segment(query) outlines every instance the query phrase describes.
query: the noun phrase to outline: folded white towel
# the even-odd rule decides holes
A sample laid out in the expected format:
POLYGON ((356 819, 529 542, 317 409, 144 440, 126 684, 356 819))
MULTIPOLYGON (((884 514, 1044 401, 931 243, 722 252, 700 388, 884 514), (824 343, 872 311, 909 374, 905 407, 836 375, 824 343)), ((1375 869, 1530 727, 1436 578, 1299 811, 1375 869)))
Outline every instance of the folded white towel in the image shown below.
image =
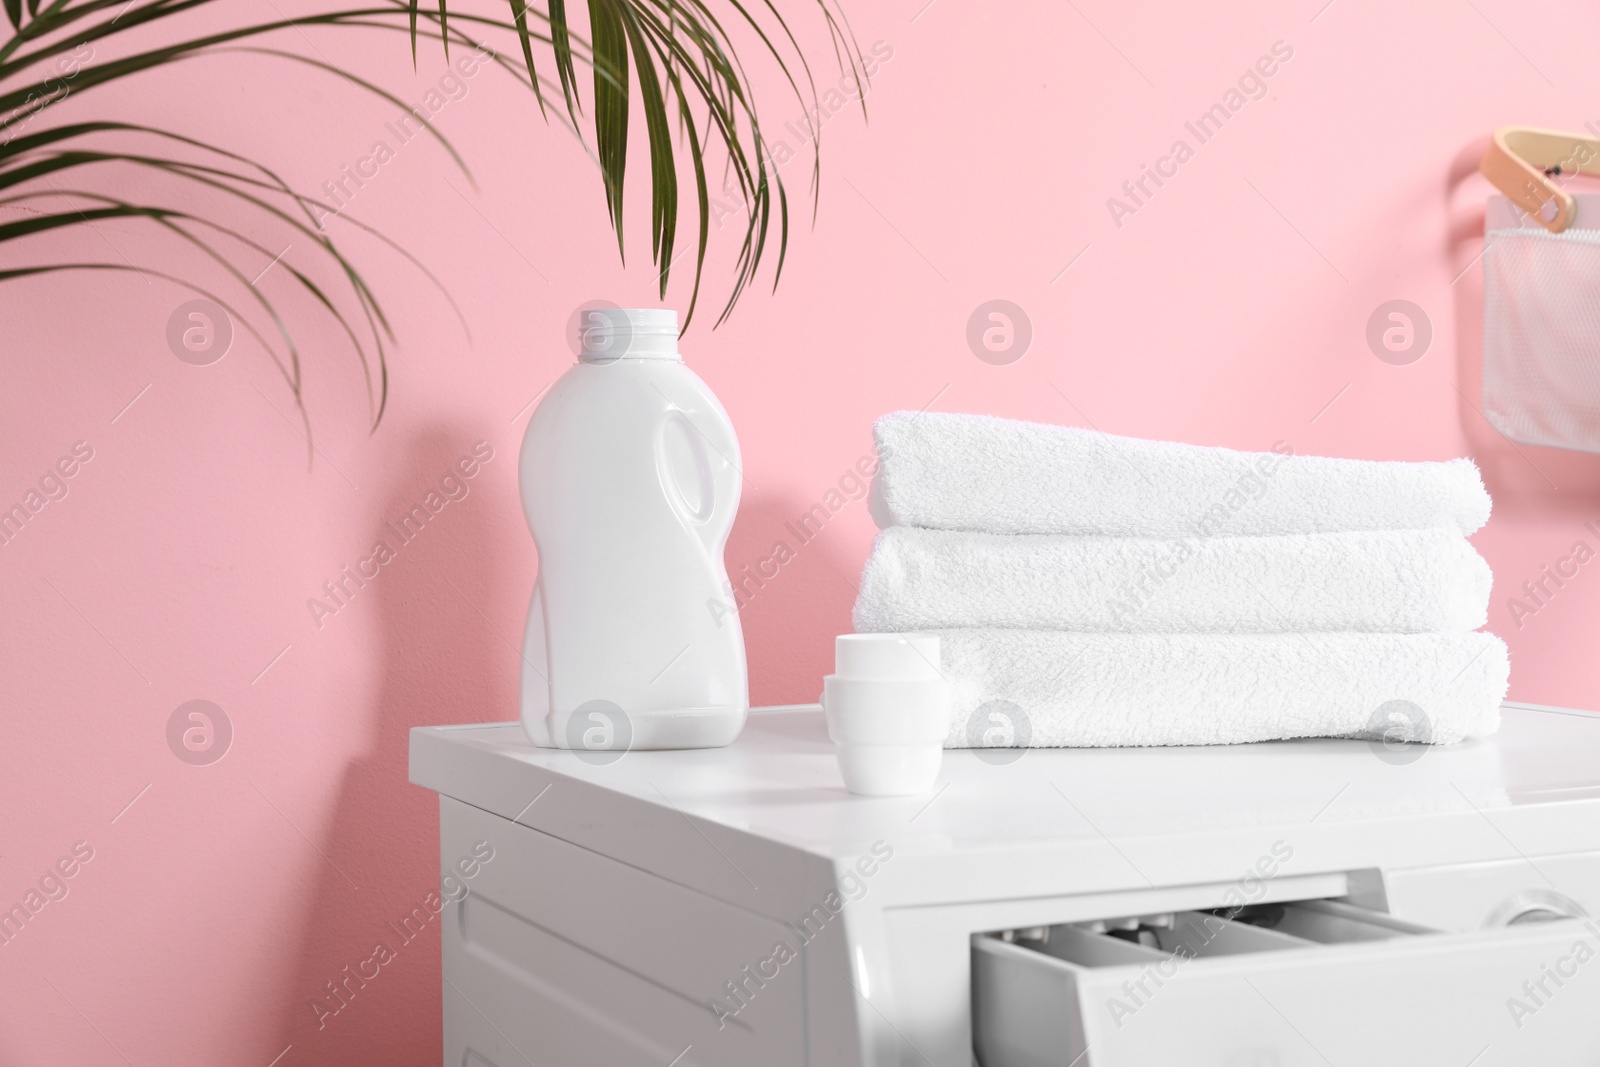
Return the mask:
POLYGON ((1445 526, 1470 534, 1487 522, 1491 503, 1475 464, 1465 458, 1442 462, 1380 462, 1295 455, 1289 443, 1279 442, 1271 453, 1249 453, 1220 448, 1116 437, 1091 430, 961 414, 898 412, 880 417, 873 430, 880 456, 871 509, 880 526, 899 525, 1006 533, 1101 534, 1166 538, 1412 529, 1445 526))
POLYGON ((1315 736, 1379 738, 1393 729, 1395 739, 1446 744, 1495 732, 1510 667, 1505 644, 1492 634, 1094 634, 1014 630, 939 630, 943 669, 955 689, 955 712, 945 744, 948 748, 1146 746, 1236 743, 1315 736))
POLYGON ((953 627, 1126 632, 1466 632, 1486 624, 1493 574, 1463 535, 1446 529, 1166 540, 1094 536, 1012 535, 890 527, 879 534, 866 565, 853 615, 857 632, 893 632, 953 627))

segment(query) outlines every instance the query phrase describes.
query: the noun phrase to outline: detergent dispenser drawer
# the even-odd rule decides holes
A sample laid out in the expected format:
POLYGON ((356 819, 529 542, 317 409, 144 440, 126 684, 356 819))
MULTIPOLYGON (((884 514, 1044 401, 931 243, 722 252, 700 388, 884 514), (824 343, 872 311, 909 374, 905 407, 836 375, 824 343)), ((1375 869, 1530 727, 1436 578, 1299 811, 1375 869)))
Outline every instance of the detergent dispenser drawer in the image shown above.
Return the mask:
POLYGON ((1577 919, 1463 934, 1438 932, 1333 900, 1125 917, 973 938, 974 1044, 983 1067, 1321 1067, 1349 1064, 1365 1067, 1589 1067, 1600 1062, 1600 926, 1577 919))

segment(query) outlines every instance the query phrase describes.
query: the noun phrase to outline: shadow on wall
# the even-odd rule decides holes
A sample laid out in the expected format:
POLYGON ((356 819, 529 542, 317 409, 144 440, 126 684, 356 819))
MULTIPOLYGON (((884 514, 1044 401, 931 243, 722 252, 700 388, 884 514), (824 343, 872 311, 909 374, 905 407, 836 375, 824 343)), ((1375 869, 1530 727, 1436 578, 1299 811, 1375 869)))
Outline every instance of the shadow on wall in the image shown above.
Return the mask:
MULTIPOLYGON (((822 689, 822 678, 833 670, 833 637, 852 630, 850 615, 857 591, 861 564, 841 547, 840 515, 791 498, 751 495, 742 501, 724 556, 744 629, 753 705, 816 702, 822 689)), ((844 507, 866 510, 865 500, 847 502, 844 507)))
MULTIPOLYGON (((308 924, 300 937, 298 974, 284 996, 281 1041, 293 1046, 280 1067, 379 1065, 390 1067, 437 1067, 442 1050, 439 903, 438 807, 435 795, 408 783, 408 733, 412 726, 509 717, 516 706, 517 650, 488 620, 490 593, 504 568, 492 547, 503 542, 495 533, 522 521, 514 503, 492 497, 481 473, 484 446, 474 455, 475 430, 455 424, 434 426, 411 440, 372 532, 371 563, 351 566, 373 574, 361 587, 344 578, 349 596, 325 625, 378 627, 382 677, 374 707, 350 710, 369 721, 370 749, 346 769, 330 833, 318 846, 329 861, 307 904, 308 924)), ((490 464, 515 463, 515 456, 491 449, 490 464)))
POLYGON ((1596 518, 1595 498, 1600 495, 1600 456, 1512 442, 1493 427, 1482 413, 1484 278, 1480 255, 1483 250, 1486 195, 1500 195, 1485 183, 1468 181, 1476 173, 1489 138, 1483 137, 1466 145, 1453 160, 1445 182, 1448 216, 1447 253, 1454 283, 1460 419, 1471 452, 1481 469, 1497 516, 1566 516, 1576 522, 1596 518))

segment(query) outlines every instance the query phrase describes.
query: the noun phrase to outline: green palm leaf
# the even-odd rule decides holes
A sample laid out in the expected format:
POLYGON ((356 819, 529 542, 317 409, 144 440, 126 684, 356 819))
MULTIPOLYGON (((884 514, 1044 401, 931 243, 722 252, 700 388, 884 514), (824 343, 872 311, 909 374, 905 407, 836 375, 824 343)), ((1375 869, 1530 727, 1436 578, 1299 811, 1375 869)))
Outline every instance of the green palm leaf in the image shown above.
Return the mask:
MULTIPOLYGON (((272 253, 234 220, 210 217, 188 199, 187 189, 223 196, 260 221, 281 227, 333 269, 340 285, 330 289, 312 263, 284 264, 289 282, 332 317, 360 363, 368 386, 370 425, 375 428, 386 410, 388 371, 385 351, 394 334, 379 299, 325 226, 327 210, 317 197, 293 188, 264 163, 149 124, 99 121, 52 124, 52 105, 199 56, 229 51, 263 54, 340 78, 358 91, 409 111, 398 95, 332 64, 271 45, 272 35, 318 28, 385 29, 407 34, 415 67, 420 39, 477 49, 493 34, 515 40, 523 79, 549 122, 537 53, 547 48, 566 112, 555 110, 556 122, 587 142, 576 65, 587 64, 593 73, 592 146, 601 174, 605 208, 623 254, 629 122, 636 106, 645 125, 650 162, 651 248, 663 300, 678 257, 679 168, 686 160, 694 178, 697 246, 685 326, 697 308, 709 245, 708 160, 727 167, 745 202, 746 224, 734 256, 734 275, 720 324, 755 277, 770 239, 778 245, 773 284, 781 277, 789 236, 788 197, 761 130, 751 78, 733 44, 730 28, 749 38, 803 108, 818 101, 811 64, 773 0, 588 0, 587 36, 572 24, 566 0, 546 0, 543 10, 512 0, 508 17, 494 18, 439 0, 435 11, 414 0, 353 0, 355 5, 266 21, 243 20, 197 33, 185 21, 212 0, 3 0, 11 32, 0 48, 0 202, 15 208, 34 201, 47 208, 0 226, 0 281, 82 270, 131 270, 180 282, 226 308, 275 360, 305 419, 299 346, 274 301, 251 286, 234 257, 272 253), (26 262, 50 233, 110 218, 151 225, 182 240, 246 290, 250 307, 273 324, 277 345, 229 303, 193 282, 151 267, 83 262, 26 262), (129 166, 159 175, 182 207, 129 201, 96 189, 57 187, 59 176, 107 176, 129 166), (96 60, 98 43, 110 41, 114 58, 96 60), (712 10, 713 2, 727 9, 729 26, 712 10), (129 149, 130 136, 156 147, 129 149)), ((865 81, 860 51, 835 0, 816 0, 839 67, 865 81)), ((377 237, 445 290, 414 256, 364 222, 340 211, 336 224, 377 237)), ((424 117, 428 132, 471 181, 464 159, 424 117)), ((814 139, 811 186, 814 213, 821 164, 814 139)), ((492 48, 492 61, 505 71, 519 69, 492 48)))

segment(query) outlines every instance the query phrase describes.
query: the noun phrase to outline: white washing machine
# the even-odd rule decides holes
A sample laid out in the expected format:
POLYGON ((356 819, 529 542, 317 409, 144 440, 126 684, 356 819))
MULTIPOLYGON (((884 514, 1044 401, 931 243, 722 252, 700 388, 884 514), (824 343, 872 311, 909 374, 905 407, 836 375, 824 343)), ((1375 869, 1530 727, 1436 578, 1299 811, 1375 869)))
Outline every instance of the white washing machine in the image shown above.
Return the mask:
POLYGON ((1206 748, 948 752, 936 791, 917 798, 862 798, 845 793, 818 707, 759 708, 730 748, 682 752, 579 753, 534 749, 516 723, 415 729, 411 735, 411 781, 441 793, 444 1060, 447 1067, 971 1067, 1508 1067, 1600 1064, 1600 922, 1600 799, 1600 715, 1510 704, 1495 738, 1442 749, 1321 740, 1206 748))

